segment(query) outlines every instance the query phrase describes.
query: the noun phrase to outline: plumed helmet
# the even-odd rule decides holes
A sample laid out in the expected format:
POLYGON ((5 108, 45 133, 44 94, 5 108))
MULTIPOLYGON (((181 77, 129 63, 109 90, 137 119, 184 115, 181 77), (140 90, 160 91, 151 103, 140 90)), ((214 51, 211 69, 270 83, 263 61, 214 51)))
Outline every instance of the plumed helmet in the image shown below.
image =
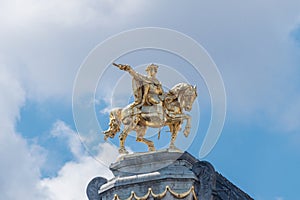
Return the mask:
POLYGON ((158 66, 154 64, 151 64, 147 66, 146 71, 148 71, 152 69, 154 69, 157 73, 158 66))

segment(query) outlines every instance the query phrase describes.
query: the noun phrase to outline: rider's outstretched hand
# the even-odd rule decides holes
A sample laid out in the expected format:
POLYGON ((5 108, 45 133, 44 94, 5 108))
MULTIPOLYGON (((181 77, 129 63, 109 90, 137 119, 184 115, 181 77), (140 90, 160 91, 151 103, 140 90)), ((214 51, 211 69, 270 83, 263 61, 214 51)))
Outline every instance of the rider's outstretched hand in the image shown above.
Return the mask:
POLYGON ((128 71, 132 68, 130 66, 126 64, 126 65, 119 64, 119 67, 121 70, 128 71))

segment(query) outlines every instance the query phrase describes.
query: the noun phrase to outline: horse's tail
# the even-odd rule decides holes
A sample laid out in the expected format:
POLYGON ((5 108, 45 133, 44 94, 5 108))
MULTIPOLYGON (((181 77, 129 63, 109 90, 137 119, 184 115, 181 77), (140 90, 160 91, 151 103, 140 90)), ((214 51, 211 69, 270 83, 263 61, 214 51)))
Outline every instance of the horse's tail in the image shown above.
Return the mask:
POLYGON ((104 140, 107 140, 108 137, 112 138, 120 131, 121 121, 121 113, 122 109, 120 108, 115 108, 117 109, 113 109, 110 113, 110 116, 109 129, 103 132, 104 136, 104 140))

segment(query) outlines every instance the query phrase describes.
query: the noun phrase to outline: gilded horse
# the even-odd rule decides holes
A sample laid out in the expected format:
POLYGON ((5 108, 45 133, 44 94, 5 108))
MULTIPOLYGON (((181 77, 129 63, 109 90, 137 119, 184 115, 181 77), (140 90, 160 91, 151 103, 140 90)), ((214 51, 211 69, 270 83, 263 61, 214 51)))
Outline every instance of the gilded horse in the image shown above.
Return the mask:
POLYGON ((128 153, 125 147, 125 142, 126 138, 131 131, 136 131, 136 141, 145 143, 148 147, 148 151, 155 151, 154 142, 144 138, 146 133, 147 127, 158 128, 169 126, 171 134, 170 149, 176 149, 175 145, 175 141, 185 119, 187 121, 183 132, 186 137, 189 135, 191 126, 191 116, 183 112, 186 111, 191 111, 194 100, 197 96, 197 91, 196 86, 193 86, 186 83, 179 83, 172 88, 165 96, 163 100, 160 104, 148 106, 144 106, 140 109, 138 109, 129 105, 124 108, 115 108, 110 113, 109 129, 103 132, 105 141, 108 137, 113 138, 119 132, 122 124, 125 126, 119 136, 120 144, 119 153, 124 154, 128 153))

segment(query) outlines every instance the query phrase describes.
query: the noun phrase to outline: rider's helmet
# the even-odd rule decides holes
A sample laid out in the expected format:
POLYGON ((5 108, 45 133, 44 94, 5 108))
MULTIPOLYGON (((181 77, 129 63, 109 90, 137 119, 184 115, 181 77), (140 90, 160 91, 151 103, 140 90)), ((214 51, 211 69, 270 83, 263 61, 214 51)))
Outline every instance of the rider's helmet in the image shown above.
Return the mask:
POLYGON ((151 64, 147 66, 146 71, 148 72, 150 70, 154 69, 155 72, 157 72, 158 66, 154 64, 151 64))

